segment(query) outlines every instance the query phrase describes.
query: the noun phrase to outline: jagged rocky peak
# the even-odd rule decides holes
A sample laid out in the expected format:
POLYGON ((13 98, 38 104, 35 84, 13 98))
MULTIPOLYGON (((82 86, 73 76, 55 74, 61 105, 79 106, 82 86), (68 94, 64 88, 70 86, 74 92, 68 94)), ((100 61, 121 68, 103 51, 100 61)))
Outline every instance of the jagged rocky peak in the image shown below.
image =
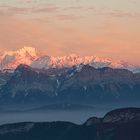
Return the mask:
POLYGON ((28 65, 24 64, 20 64, 15 70, 15 72, 20 71, 27 71, 28 70, 29 71, 33 69, 28 65))
POLYGON ((15 82, 17 77, 21 77, 21 80, 24 80, 26 78, 31 78, 33 80, 32 78, 36 78, 35 77, 38 73, 36 70, 29 66, 24 64, 20 64, 16 69, 14 72, 14 74, 12 78, 15 82))

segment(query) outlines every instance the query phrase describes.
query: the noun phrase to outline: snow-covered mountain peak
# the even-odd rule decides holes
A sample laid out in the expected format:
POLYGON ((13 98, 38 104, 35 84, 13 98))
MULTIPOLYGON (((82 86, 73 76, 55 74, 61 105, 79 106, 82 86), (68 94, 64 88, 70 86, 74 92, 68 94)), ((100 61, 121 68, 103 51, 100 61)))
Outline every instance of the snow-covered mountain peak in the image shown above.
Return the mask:
POLYGON ((31 56, 32 57, 36 57, 38 53, 36 49, 32 47, 24 47, 14 52, 21 56, 26 56, 27 54, 31 56))
POLYGON ((134 72, 135 73, 140 72, 140 66, 136 66, 123 61, 115 61, 107 58, 103 58, 96 56, 79 56, 75 54, 71 54, 67 56, 60 56, 55 57, 46 55, 48 54, 41 55, 35 48, 29 47, 24 47, 16 51, 12 51, 6 52, 0 55, 0 69, 15 69, 18 65, 23 64, 28 65, 34 68, 40 69, 59 68, 67 68, 75 66, 78 66, 79 69, 79 65, 88 65, 92 66, 96 68, 101 68, 105 67, 116 68, 127 69, 134 72))
POLYGON ((39 57, 38 53, 35 48, 29 47, 24 47, 16 51, 8 51, 4 52, 1 56, 0 54, 0 69, 15 69, 18 65, 22 64, 31 65, 32 62, 39 57))

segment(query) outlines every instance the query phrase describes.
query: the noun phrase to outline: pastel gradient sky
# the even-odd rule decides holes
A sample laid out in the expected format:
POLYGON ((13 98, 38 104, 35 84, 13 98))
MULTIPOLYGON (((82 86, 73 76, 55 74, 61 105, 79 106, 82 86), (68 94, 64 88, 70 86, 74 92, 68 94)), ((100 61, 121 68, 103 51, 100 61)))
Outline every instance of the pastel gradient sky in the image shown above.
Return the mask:
POLYGON ((130 61, 131 63, 140 64, 139 59, 140 61, 140 0, 0 0, 0 51, 9 50, 15 50, 24 46, 29 46, 34 47, 42 51, 46 51, 48 55, 58 56, 67 55, 71 53, 75 53, 79 55, 96 55, 116 59, 120 59, 126 61, 130 61))

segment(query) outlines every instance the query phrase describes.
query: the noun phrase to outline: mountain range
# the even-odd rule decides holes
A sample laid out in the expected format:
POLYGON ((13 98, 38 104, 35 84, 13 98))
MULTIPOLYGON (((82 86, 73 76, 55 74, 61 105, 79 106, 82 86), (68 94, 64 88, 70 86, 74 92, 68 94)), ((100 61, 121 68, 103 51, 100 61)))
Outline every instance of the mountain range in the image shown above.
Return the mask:
MULTIPOLYGON (((32 113, 37 112, 37 113, 42 112, 57 111, 61 110, 70 112, 80 110, 88 110, 97 109, 104 106, 103 110, 114 105, 121 106, 122 104, 135 106, 137 102, 139 107, 140 91, 140 70, 139 66, 132 65, 125 62, 99 58, 95 56, 87 56, 81 57, 76 55, 72 55, 60 57, 55 57, 43 55, 34 48, 29 47, 25 47, 17 51, 7 52, 0 55, 0 113, 28 112, 32 113)), ((0 126, 0 139, 5 140, 36 140, 40 139, 42 140, 46 139, 57 140, 78 140, 76 139, 85 140, 140 140, 140 108, 125 108, 123 109, 119 109, 109 112, 102 118, 93 117, 88 119, 83 125, 79 125, 69 122, 40 122, 27 122, 11 124, 8 124, 0 126)))
POLYGON ((114 69, 107 67, 97 69, 89 65, 82 65, 76 66, 69 68, 60 68, 62 69, 55 68, 45 69, 47 70, 41 69, 36 69, 31 67, 27 65, 22 65, 22 64, 17 67, 13 73, 4 72, 0 76, 1 81, 0 92, 0 100, 1 104, 13 103, 16 104, 46 104, 65 103, 76 104, 74 103, 83 104, 92 104, 92 105, 96 103, 101 104, 107 103, 124 102, 135 102, 139 101, 140 95, 139 90, 140 92, 140 73, 134 73, 126 69, 114 69))
POLYGON ((87 120, 84 124, 80 125, 68 122, 45 122, 39 123, 31 122, 27 122, 12 124, 8 124, 0 126, 0 139, 5 140, 139 140, 140 138, 140 132, 139 134, 140 126, 140 109, 138 108, 122 108, 124 109, 119 109, 109 112, 102 118, 93 117, 87 120))
POLYGON ((4 53, 0 58, 1 62, 0 81, 0 101, 1 105, 12 104, 21 104, 25 105, 32 104, 44 105, 55 104, 64 104, 66 103, 82 105, 87 104, 92 105, 97 103, 98 104, 124 102, 130 102, 134 103, 139 101, 140 95, 140 74, 135 68, 135 72, 133 71, 135 67, 133 67, 130 71, 131 65, 127 65, 123 63, 112 62, 106 59, 100 59, 96 57, 79 57, 74 55, 62 57, 57 57, 41 56, 41 53, 37 52, 34 48, 25 47, 20 50, 13 52, 8 53, 4 53))
POLYGON ((77 56, 76 54, 72 54, 68 56, 64 56, 58 57, 49 56, 46 54, 45 53, 43 54, 35 49, 36 48, 28 47, 24 47, 16 51, 8 51, 1 54, 0 55, 0 68, 1 70, 8 69, 12 70, 16 68, 19 64, 25 64, 30 66, 34 68, 42 69, 57 68, 66 68, 81 65, 81 64, 85 65, 89 64, 89 65, 94 67, 95 68, 101 68, 105 67, 116 68, 127 69, 135 73, 140 72, 140 66, 130 64, 126 62, 122 61, 114 61, 106 58, 102 58, 92 55, 94 56, 77 56))

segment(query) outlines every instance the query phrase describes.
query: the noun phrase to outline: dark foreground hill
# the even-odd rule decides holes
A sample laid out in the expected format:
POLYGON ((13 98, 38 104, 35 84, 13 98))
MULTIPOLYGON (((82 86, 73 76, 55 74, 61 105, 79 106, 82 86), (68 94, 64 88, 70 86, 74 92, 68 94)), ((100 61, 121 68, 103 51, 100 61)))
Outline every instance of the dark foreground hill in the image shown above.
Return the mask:
POLYGON ((42 123, 37 123, 29 122, 23 123, 9 124, 1 126, 0 127, 0 140, 140 140, 140 109, 138 108, 126 108, 124 109, 120 109, 112 111, 106 114, 103 118, 99 118, 93 117, 88 120, 82 125, 78 125, 68 122, 54 122, 50 123, 46 122, 42 123))

